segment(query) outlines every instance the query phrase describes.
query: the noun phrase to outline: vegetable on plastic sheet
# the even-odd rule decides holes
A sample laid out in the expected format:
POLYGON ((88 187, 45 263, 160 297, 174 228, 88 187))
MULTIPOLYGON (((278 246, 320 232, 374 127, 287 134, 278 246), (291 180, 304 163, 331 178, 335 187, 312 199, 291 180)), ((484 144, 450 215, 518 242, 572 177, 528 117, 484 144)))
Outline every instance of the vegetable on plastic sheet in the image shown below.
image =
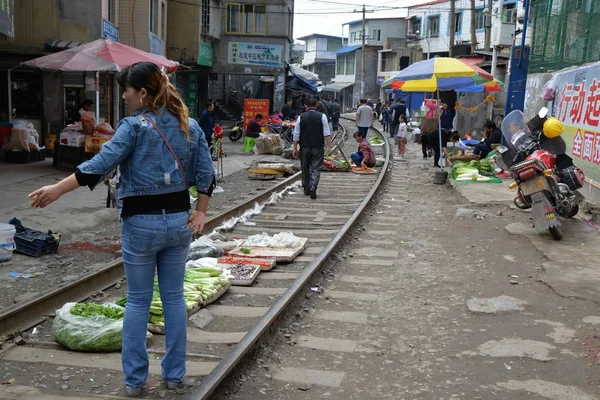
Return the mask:
POLYGON ((210 239, 208 237, 202 236, 191 243, 190 247, 190 251, 188 256, 188 260, 196 260, 201 258, 210 257, 221 257, 224 253, 222 248, 217 245, 210 239))
POLYGON ((266 233, 259 234, 248 237, 244 243, 244 247, 270 247, 291 248, 297 246, 302 243, 302 240, 294 235, 290 232, 281 232, 271 237, 266 233))
MULTIPOLYGON (((123 319, 114 319, 101 315, 92 315, 85 317, 72 314, 72 310, 79 303, 66 303, 62 308, 56 311, 56 316, 53 323, 52 330, 55 340, 71 350, 89 352, 109 352, 121 350, 123 331, 123 319)), ((122 310, 122 308, 114 304, 106 303, 104 307, 113 307, 122 310)))

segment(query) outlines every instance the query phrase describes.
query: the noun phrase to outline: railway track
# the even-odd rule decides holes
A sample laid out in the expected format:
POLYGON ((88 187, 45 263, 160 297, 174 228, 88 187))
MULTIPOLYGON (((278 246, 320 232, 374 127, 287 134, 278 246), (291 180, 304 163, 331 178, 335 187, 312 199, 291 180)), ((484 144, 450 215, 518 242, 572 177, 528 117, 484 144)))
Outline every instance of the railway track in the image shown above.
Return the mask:
MULTIPOLYGON (((256 284, 250 287, 233 287, 217 302, 207 307, 215 320, 203 330, 191 326, 188 330, 188 376, 201 378, 200 383, 189 396, 193 399, 209 399, 223 382, 248 355, 283 315, 298 296, 306 291, 313 277, 330 257, 368 205, 383 181, 390 162, 390 154, 386 145, 375 150, 385 157, 385 165, 375 175, 361 175, 324 172, 321 177, 318 200, 309 200, 300 194, 286 195, 276 203, 266 207, 262 213, 252 218, 253 225, 236 225, 230 233, 234 236, 244 236, 265 232, 272 234, 282 231, 291 231, 297 236, 310 238, 304 252, 290 264, 278 264, 272 271, 261 273, 256 284)), ((56 367, 71 370, 79 368, 91 371, 91 382, 103 381, 99 376, 113 370, 116 376, 101 385, 83 385, 82 392, 100 395, 123 395, 120 373, 120 353, 98 355, 68 352, 51 341, 49 317, 66 302, 84 300, 94 293, 110 288, 123 278, 122 260, 118 259, 82 276, 78 281, 49 290, 35 299, 0 310, 0 333, 25 332, 30 339, 25 346, 7 345, 2 351, 0 360, 8 366, 28 369, 21 375, 26 381, 29 376, 43 374, 44 366, 56 367), (30 332, 33 326, 38 326, 37 338, 30 332)), ((229 218, 238 216, 258 203, 265 203, 269 198, 300 179, 299 172, 239 205, 209 218, 206 223, 205 232, 209 232, 229 218)), ((160 378, 160 365, 158 360, 164 350, 164 337, 154 336, 148 351, 155 356, 151 361, 150 374, 156 378, 160 378)), ((343 149, 347 128, 342 129, 334 139, 335 147, 343 149)), ((146 394, 152 398, 159 390, 146 394)), ((50 385, 35 381, 51 390, 50 385)))

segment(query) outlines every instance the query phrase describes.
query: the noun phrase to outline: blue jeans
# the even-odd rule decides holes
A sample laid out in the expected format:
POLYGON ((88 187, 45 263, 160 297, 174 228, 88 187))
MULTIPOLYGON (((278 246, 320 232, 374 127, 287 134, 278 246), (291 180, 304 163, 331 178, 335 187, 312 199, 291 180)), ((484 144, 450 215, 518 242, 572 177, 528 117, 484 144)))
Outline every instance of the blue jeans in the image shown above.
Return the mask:
POLYGON ((147 379, 149 363, 146 345, 146 336, 150 305, 153 295, 153 285, 156 269, 158 273, 160 295, 164 311, 165 323, 166 353, 162 360, 162 377, 171 382, 181 382, 186 372, 187 313, 183 293, 183 282, 186 262, 193 231, 185 226, 189 217, 189 212, 166 214, 134 215, 123 220, 122 231, 122 250, 125 273, 127 281, 127 300, 123 328, 122 365, 125 376, 125 385, 134 388, 142 386, 147 379))
POLYGON ((485 143, 484 142, 480 142, 475 146, 474 151, 473 150, 474 155, 479 155, 481 159, 486 158, 489 153, 491 152, 491 148, 485 143))
POLYGON ((351 159, 358 168, 362 167, 362 162, 364 157, 363 157, 362 153, 354 152, 350 154, 351 159))

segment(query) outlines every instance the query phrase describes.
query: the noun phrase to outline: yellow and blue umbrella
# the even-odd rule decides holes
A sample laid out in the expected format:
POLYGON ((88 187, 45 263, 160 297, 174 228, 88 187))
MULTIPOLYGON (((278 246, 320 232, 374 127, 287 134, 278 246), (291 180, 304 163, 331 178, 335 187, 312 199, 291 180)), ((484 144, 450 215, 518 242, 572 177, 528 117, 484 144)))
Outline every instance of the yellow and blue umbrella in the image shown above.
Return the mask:
POLYGON ((493 80, 493 76, 477 66, 470 65, 460 59, 444 57, 437 57, 412 64, 392 78, 390 78, 382 83, 382 87, 387 88, 391 88, 407 92, 432 92, 448 90, 457 90, 483 84, 493 80))
POLYGON ((456 90, 458 92, 468 93, 477 92, 498 92, 504 90, 504 84, 501 80, 495 79, 492 81, 488 82, 478 85, 456 90))

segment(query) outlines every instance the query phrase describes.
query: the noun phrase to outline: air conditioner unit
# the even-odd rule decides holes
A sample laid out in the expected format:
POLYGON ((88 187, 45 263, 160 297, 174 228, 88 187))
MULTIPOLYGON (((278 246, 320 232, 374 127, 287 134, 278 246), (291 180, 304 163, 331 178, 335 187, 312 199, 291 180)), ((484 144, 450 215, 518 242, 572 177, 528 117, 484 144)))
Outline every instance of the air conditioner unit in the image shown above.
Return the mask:
POLYGON ((502 22, 504 23, 497 23, 492 26, 491 38, 491 42, 493 46, 512 46, 514 43, 515 33, 516 27, 515 23, 502 22))

